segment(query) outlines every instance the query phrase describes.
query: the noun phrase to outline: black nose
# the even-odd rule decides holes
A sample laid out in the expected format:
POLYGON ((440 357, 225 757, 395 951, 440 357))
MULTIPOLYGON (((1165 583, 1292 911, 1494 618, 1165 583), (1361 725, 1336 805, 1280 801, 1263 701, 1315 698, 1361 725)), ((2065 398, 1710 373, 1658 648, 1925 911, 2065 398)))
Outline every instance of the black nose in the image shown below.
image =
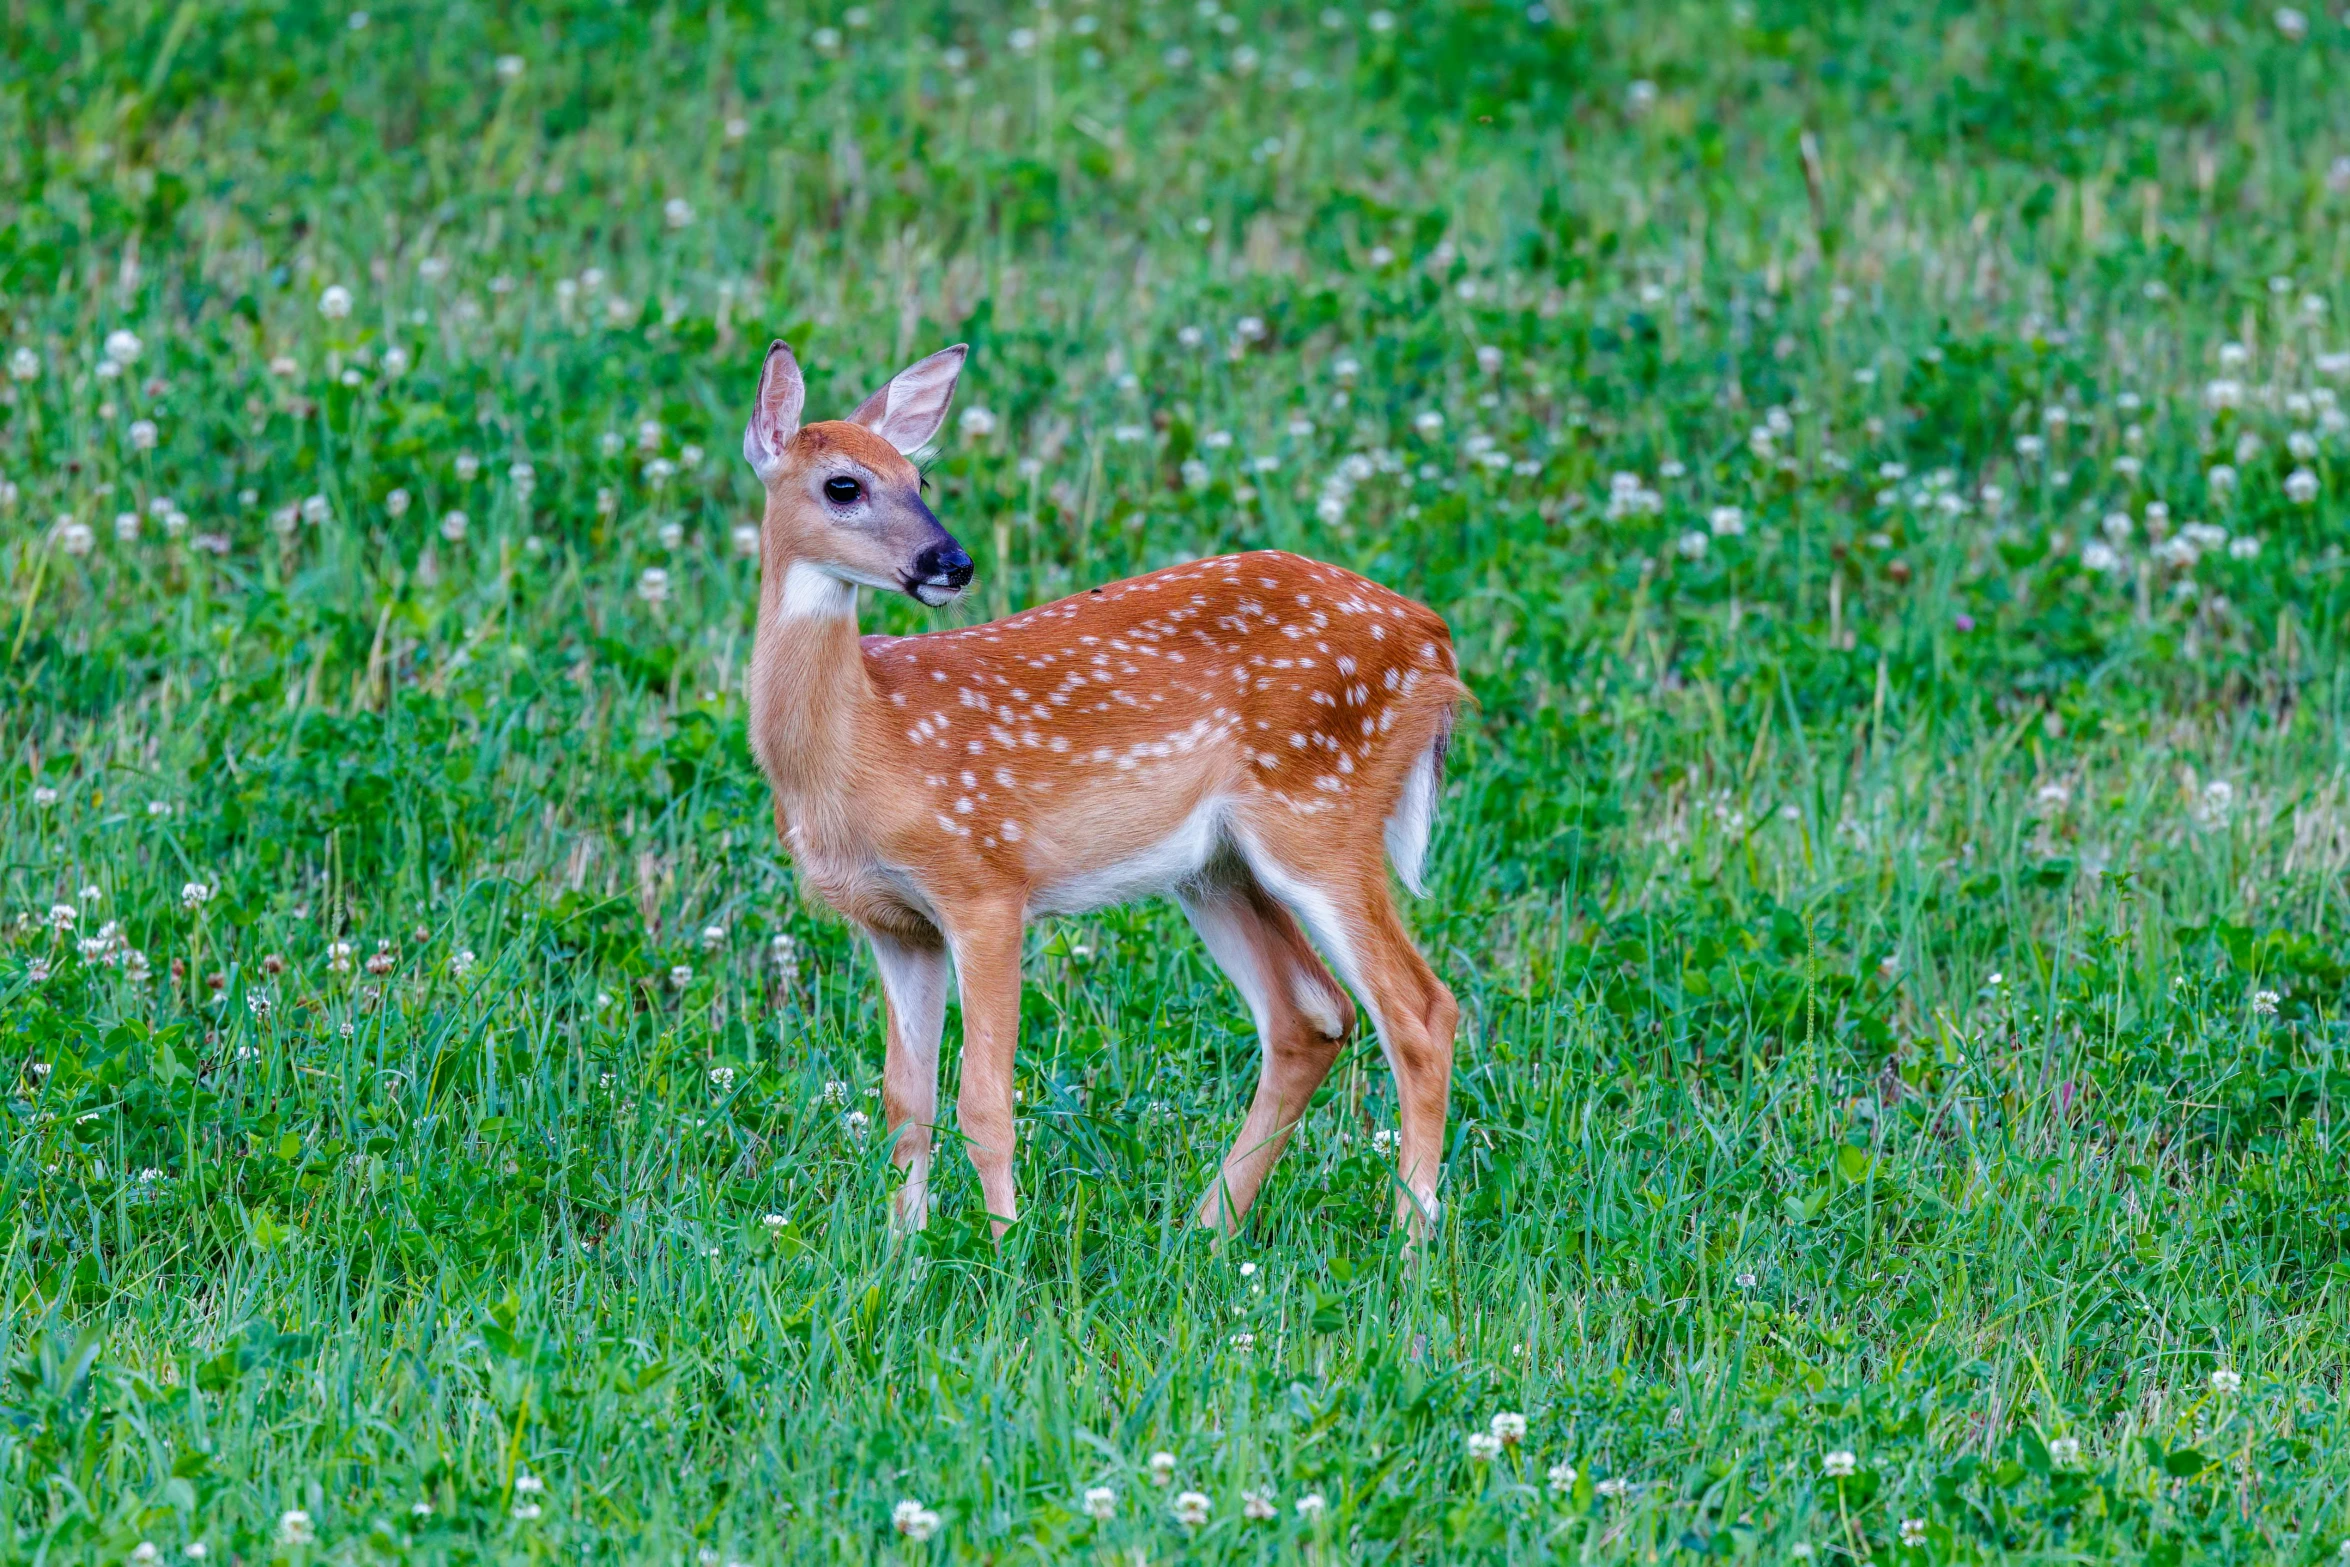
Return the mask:
POLYGON ((974 574, 974 566, 970 556, 959 545, 949 543, 926 548, 916 559, 915 574, 918 581, 936 582, 942 579, 950 587, 959 591, 968 585, 974 574))

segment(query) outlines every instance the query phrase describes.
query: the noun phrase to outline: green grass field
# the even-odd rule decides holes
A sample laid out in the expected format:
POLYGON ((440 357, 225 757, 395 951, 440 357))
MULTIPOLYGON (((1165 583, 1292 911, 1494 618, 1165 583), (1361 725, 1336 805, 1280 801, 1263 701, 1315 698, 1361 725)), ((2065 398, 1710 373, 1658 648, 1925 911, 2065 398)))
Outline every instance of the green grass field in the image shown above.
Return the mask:
POLYGON ((13 0, 0 33, 0 862, 0 1562, 1088 1562, 2333 1562, 2349 1534, 2350 644, 2344 408, 2350 389, 2350 28, 2332 14, 2145 4, 1315 7, 653 4, 13 0), (1223 1244, 1187 1224, 1254 1082, 1248 1013, 1164 903, 1033 932, 1020 1073, 1022 1219, 998 1247, 948 1127, 928 1232, 893 1242, 880 1114, 881 1007, 870 958, 793 877, 743 734, 758 487, 736 452, 768 339, 797 346, 821 417, 945 342, 974 346, 930 496, 981 572, 959 609, 867 602, 868 630, 960 624, 1194 554, 1271 544, 1364 571, 1447 615, 1471 683, 1416 931, 1464 1007, 1441 1233, 1415 1262, 1389 1221, 1394 1092, 1374 1039, 1352 1043, 1243 1235, 1223 1244))

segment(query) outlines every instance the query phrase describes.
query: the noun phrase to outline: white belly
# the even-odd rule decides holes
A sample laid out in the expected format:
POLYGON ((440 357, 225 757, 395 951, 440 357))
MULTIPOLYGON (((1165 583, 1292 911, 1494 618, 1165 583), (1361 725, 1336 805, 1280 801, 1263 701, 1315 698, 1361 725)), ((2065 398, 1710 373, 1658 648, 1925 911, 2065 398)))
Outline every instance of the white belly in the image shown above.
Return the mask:
MULTIPOLYGON (((1222 800, 1210 800, 1203 803, 1166 836, 1113 862, 1090 866, 1039 888, 1029 901, 1028 916, 1078 913, 1167 893, 1204 870, 1226 842, 1227 811, 1222 800)), ((1083 845, 1068 846, 1082 855, 1083 845)))

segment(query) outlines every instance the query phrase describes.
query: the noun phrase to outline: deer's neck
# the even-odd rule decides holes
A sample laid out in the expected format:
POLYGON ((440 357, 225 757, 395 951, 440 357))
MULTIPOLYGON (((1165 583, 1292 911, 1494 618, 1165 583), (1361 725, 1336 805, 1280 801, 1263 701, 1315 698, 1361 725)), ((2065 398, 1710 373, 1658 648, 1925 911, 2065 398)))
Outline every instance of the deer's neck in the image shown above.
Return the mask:
POLYGON ((858 636, 857 589, 805 561, 770 558, 763 567, 760 605, 747 694, 753 746, 766 775, 786 798, 804 801, 833 793, 850 785, 857 735, 873 720, 877 697, 864 664, 858 636))

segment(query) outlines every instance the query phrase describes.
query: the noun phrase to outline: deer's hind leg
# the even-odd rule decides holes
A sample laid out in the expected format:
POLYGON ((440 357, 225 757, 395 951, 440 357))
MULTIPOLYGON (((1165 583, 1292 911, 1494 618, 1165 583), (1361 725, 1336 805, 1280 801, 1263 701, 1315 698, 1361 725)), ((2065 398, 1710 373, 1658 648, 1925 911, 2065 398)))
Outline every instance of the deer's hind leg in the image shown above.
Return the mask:
POLYGON ((1243 1125, 1199 1211, 1199 1222, 1229 1232, 1238 1227, 1353 1027, 1356 1013, 1349 998, 1323 965, 1290 913, 1243 867, 1234 863, 1178 890, 1178 900, 1213 958, 1244 995, 1258 1029, 1262 1051, 1259 1081, 1243 1125))
POLYGON ((1370 852, 1359 857, 1360 870, 1349 871, 1346 857, 1315 858, 1308 848, 1284 855, 1260 846, 1249 847, 1249 863, 1264 887, 1295 913, 1369 1011, 1396 1082, 1399 1110, 1397 1219, 1416 1236, 1425 1236, 1437 1219, 1458 1005, 1413 943, 1390 894, 1385 865, 1370 852))

